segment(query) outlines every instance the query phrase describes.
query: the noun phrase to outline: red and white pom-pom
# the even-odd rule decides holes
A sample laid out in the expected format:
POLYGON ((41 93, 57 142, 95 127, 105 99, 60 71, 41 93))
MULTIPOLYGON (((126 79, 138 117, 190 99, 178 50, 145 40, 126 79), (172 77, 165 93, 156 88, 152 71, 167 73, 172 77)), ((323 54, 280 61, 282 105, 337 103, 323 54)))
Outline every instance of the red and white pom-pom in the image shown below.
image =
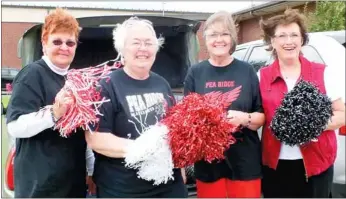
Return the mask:
POLYGON ((236 131, 238 127, 229 123, 226 114, 227 109, 232 102, 237 99, 240 93, 241 85, 231 91, 222 94, 221 92, 213 92, 203 95, 192 93, 185 97, 173 107, 170 109, 164 119, 160 121, 168 127, 169 131, 169 141, 175 167, 182 168, 191 165, 200 160, 204 160, 210 162, 214 160, 220 160, 224 159, 224 152, 229 146, 235 142, 235 138, 231 134, 236 131))
POLYGON ((89 129, 88 124, 94 124, 98 122, 97 115, 101 115, 99 111, 99 107, 105 102, 110 101, 107 99, 101 98, 100 91, 97 87, 99 86, 99 81, 104 78, 107 78, 112 69, 116 69, 120 67, 120 63, 118 61, 115 65, 111 66, 104 64, 101 66, 91 67, 80 69, 72 69, 68 71, 67 76, 64 87, 61 89, 67 92, 68 97, 72 97, 73 101, 69 106, 69 108, 66 114, 62 116, 56 124, 54 128, 59 129, 60 135, 64 137, 68 137, 73 131, 79 127, 81 127, 84 129, 89 129))
POLYGON ((173 167, 182 168, 194 164, 195 162, 203 159, 209 162, 218 159, 224 159, 224 151, 236 141, 232 135, 238 128, 229 123, 226 117, 226 112, 227 108, 239 95, 241 86, 229 92, 223 94, 220 92, 213 92, 205 95, 201 95, 194 93, 187 96, 175 106, 170 109, 165 117, 155 125, 149 127, 128 147, 125 156, 126 167, 131 168, 138 169, 138 177, 149 181, 153 180, 155 184, 165 183, 173 177, 173 167))
POLYGON ((126 148, 125 159, 125 165, 127 168, 138 169, 137 176, 138 174, 138 178, 144 179, 148 181, 153 181, 153 184, 156 185, 163 183, 167 183, 169 179, 173 179, 173 162, 171 152, 167 138, 168 130, 166 126, 159 123, 150 126, 143 131, 140 136, 136 139, 126 148))

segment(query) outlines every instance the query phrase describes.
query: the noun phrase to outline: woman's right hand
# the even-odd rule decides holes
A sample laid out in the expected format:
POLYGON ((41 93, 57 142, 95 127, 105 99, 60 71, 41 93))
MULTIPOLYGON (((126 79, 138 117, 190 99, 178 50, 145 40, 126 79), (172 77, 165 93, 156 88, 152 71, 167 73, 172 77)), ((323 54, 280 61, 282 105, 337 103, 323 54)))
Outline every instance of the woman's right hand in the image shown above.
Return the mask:
POLYGON ((61 89, 57 94, 55 98, 55 102, 53 105, 53 114, 55 118, 55 119, 59 120, 68 110, 70 106, 73 102, 73 100, 68 94, 65 90, 61 89))

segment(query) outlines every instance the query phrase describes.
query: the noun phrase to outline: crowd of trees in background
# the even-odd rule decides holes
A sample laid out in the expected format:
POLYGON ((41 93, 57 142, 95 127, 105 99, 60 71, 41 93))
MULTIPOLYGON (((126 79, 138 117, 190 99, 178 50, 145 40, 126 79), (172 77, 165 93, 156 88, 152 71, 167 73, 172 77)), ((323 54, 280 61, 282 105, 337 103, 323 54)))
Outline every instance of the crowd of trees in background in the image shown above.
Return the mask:
POLYGON ((309 32, 331 31, 340 30, 345 30, 345 19, 346 15, 345 12, 346 2, 344 1, 316 1, 316 9, 312 12, 308 12, 307 9, 307 2, 305 6, 304 12, 307 18, 308 28, 309 32))

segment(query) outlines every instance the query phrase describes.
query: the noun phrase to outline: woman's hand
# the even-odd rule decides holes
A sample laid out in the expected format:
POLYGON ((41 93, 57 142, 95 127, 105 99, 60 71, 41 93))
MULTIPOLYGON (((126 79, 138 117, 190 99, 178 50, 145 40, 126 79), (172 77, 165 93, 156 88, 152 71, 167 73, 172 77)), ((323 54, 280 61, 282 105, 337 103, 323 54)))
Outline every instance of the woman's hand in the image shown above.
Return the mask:
POLYGON ((181 168, 182 179, 183 179, 184 184, 186 184, 187 180, 186 171, 185 173, 185 168, 181 168))
POLYGON ((53 107, 53 114, 55 119, 58 120, 67 112, 70 106, 73 102, 73 98, 69 97, 66 91, 62 90, 60 90, 57 94, 55 98, 55 104, 54 102, 52 109, 53 107))
POLYGON ((96 186, 92 178, 92 176, 88 176, 86 177, 86 181, 88 188, 88 194, 91 195, 95 195, 96 193, 96 186))
POLYGON ((230 123, 236 126, 240 126, 241 125, 246 126, 248 122, 249 118, 248 120, 248 113, 242 112, 241 111, 229 110, 227 114, 227 118, 228 118, 230 123))

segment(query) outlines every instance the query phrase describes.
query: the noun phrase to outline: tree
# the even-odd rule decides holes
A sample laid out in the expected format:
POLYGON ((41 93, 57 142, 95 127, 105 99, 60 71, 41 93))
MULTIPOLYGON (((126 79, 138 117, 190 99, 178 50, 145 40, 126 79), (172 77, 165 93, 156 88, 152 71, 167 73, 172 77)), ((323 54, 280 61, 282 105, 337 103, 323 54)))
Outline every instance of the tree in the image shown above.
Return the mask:
POLYGON ((345 19, 346 15, 345 12, 346 2, 340 1, 316 1, 316 8, 314 12, 307 13, 307 5, 308 1, 305 5, 304 12, 307 17, 308 21, 308 28, 309 32, 331 31, 340 30, 345 30, 345 19))

